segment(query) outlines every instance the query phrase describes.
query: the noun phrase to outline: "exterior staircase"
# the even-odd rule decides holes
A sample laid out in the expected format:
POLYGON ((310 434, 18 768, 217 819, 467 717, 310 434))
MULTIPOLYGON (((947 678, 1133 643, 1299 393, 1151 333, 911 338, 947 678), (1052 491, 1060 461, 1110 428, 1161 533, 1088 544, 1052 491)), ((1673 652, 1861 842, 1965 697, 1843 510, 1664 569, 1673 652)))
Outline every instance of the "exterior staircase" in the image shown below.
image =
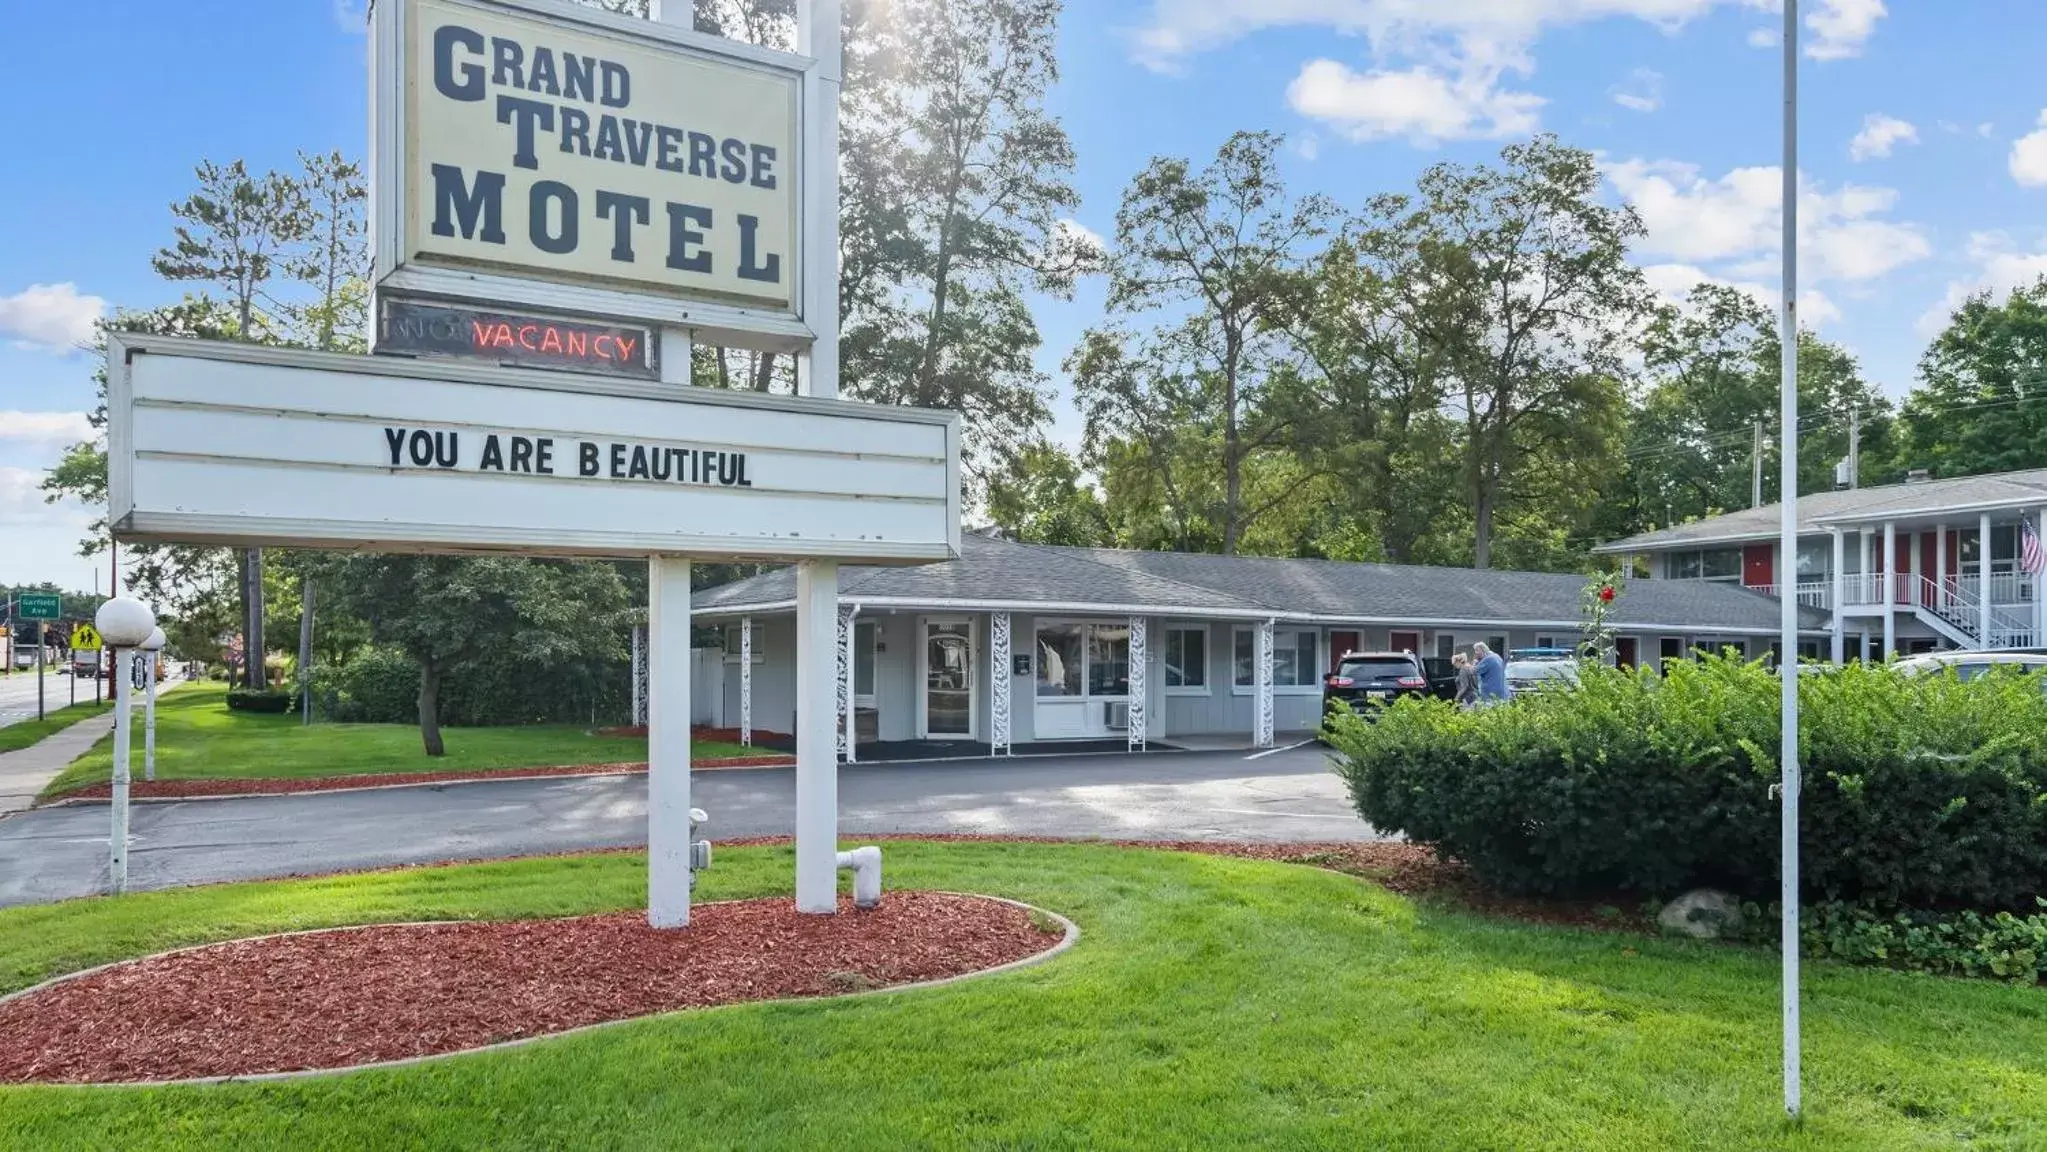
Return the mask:
POLYGON ((1953 583, 1944 586, 1927 577, 1900 577, 1918 582, 1909 598, 1910 607, 1917 618, 1961 648, 1980 649, 2028 647, 2035 644, 2033 611, 2030 605, 1992 605, 1989 636, 1983 636, 1980 595, 1973 589, 1953 583))

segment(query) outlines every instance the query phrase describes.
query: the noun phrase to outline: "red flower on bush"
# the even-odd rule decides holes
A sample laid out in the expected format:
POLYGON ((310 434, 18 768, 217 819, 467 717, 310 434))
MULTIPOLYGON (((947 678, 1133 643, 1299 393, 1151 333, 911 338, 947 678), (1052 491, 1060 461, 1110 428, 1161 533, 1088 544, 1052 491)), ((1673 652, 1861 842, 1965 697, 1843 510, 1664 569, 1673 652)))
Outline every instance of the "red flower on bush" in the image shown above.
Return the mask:
POLYGON ((1604 585, 1599 591, 1598 596, 1601 602, 1606 603, 1612 602, 1616 594, 1615 588, 1610 585, 1604 585))

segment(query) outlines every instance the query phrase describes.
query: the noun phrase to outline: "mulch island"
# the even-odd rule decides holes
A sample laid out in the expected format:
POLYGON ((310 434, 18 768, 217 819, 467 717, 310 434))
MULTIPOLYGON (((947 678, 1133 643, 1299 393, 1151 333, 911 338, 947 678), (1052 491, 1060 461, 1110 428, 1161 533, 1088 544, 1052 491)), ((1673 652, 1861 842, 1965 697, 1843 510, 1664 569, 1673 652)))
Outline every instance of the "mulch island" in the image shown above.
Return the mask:
POLYGON ((699 905, 685 931, 654 931, 639 911, 548 920, 379 925, 225 942, 129 961, 0 1002, 0 1082, 116 1083, 326 1069, 454 1052, 638 1016, 739 1002, 842 994, 967 974, 1023 959, 1057 945, 1062 933, 1038 926, 1028 909, 984 897, 892 890, 878 909, 857 912, 846 898, 837 917, 801 915, 785 897, 699 905))

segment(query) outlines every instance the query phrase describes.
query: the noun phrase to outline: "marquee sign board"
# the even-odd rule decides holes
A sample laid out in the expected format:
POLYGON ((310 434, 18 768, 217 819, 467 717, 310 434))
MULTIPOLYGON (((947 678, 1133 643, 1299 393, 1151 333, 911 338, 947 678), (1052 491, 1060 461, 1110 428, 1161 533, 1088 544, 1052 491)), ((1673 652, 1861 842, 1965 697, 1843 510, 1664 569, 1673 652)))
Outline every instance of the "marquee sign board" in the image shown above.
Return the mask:
POLYGON ((722 558, 824 558, 873 563, 924 563, 959 555, 959 418, 957 414, 483 365, 356 356, 118 333, 109 337, 109 503, 113 531, 119 540, 439 552, 513 551, 526 554, 621 557, 666 554, 722 558))
POLYGON ((459 358, 525 366, 654 379, 659 375, 654 332, 643 327, 627 327, 470 308, 384 295, 379 301, 377 352, 459 358))
POLYGON ((803 78, 812 61, 580 6, 537 0, 377 0, 372 9, 375 242, 379 286, 418 289, 407 274, 424 270, 476 273, 470 298, 504 304, 503 280, 551 283, 588 301, 579 310, 651 320, 645 300, 723 305, 795 319, 800 309, 803 78))

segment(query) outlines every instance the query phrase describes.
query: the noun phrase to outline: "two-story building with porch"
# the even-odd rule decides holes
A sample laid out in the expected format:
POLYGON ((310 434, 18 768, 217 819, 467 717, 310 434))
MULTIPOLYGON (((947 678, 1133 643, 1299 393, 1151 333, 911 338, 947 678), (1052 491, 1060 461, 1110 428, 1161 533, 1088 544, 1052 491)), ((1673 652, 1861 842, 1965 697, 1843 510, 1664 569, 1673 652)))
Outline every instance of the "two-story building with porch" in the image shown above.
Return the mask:
MULTIPOLYGON (((1805 607, 1825 613, 1833 660, 1950 648, 2019 648, 2047 644, 2047 619, 2036 573, 2025 570, 2024 526, 2038 530, 2047 505, 2047 469, 1947 479, 1916 476, 1903 483, 1806 495, 1798 500, 1799 548, 1788 562, 1778 547, 1780 508, 1774 504, 1717 516, 1603 544, 1596 552, 1645 560, 1649 575, 1660 580, 1727 584, 1774 596, 1788 591, 1805 607)), ((1806 655, 1819 656, 1817 646, 1801 643, 1806 655)))

